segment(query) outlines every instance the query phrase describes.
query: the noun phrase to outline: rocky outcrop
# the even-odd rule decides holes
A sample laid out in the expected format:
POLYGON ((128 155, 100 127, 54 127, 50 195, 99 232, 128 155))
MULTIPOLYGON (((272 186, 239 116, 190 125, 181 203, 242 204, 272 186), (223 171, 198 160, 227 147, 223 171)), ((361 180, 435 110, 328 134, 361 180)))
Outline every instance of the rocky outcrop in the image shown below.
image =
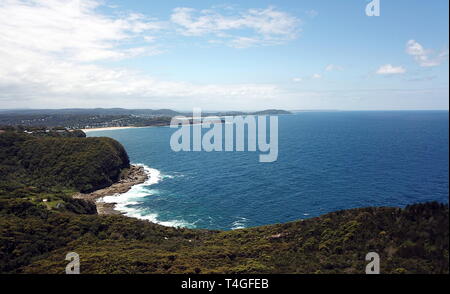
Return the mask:
POLYGON ((129 169, 125 170, 119 180, 119 181, 106 188, 100 189, 90 193, 78 193, 72 196, 76 199, 82 199, 96 204, 98 214, 122 214, 114 209, 115 203, 110 203, 98 202, 97 200, 106 196, 112 196, 112 195, 125 193, 130 190, 132 186, 143 183, 149 178, 142 166, 131 165, 129 169))

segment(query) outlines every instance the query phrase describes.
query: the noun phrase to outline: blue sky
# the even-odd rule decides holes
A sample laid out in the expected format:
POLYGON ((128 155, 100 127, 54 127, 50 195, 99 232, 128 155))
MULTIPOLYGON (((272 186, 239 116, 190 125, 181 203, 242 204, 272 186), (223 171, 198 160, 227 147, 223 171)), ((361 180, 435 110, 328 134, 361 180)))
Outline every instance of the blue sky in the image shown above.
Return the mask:
POLYGON ((65 0, 31 1, 9 0, 0 3, 0 59, 0 108, 32 107, 36 108, 89 107, 170 108, 186 110, 196 107, 212 110, 244 110, 273 108, 296 109, 346 109, 351 110, 398 109, 448 109, 448 23, 448 1, 380 0, 382 15, 370 17, 365 14, 366 0, 229 1, 167 1, 109 0, 101 1, 65 0))

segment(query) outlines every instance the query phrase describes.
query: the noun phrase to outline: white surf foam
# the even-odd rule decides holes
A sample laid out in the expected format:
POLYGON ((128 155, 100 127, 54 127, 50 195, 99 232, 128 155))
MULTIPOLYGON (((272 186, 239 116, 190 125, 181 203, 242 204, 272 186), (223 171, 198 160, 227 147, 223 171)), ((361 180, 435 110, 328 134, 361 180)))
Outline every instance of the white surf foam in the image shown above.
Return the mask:
POLYGON ((160 171, 142 164, 135 164, 143 167, 148 177, 147 181, 141 184, 135 185, 126 193, 103 197, 99 202, 116 203, 115 209, 121 212, 126 216, 150 221, 164 226, 175 227, 195 227, 194 225, 182 220, 178 220, 162 221, 158 219, 158 215, 159 214, 135 207, 134 206, 142 203, 142 198, 149 197, 155 194, 156 190, 149 189, 149 186, 154 185, 166 178, 173 178, 167 175, 162 175, 160 171))
POLYGON ((238 217, 238 220, 234 221, 232 224, 232 225, 231 229, 234 230, 242 229, 246 228, 246 222, 248 222, 248 219, 243 217, 238 217))

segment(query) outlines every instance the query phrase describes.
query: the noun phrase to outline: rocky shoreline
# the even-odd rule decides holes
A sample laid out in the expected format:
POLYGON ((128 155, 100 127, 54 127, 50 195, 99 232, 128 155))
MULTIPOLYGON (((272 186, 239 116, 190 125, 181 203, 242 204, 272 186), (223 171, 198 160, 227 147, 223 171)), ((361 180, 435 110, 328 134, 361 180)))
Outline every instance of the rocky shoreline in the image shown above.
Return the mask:
POLYGON ((98 200, 102 198, 107 196, 111 196, 117 194, 121 194, 125 193, 130 190, 132 186, 144 183, 148 178, 148 176, 143 166, 131 165, 129 169, 123 174, 119 181, 108 187, 95 191, 91 193, 78 193, 72 196, 73 198, 86 200, 95 204, 99 215, 118 215, 123 214, 119 211, 115 210, 116 203, 109 203, 99 202, 98 200))

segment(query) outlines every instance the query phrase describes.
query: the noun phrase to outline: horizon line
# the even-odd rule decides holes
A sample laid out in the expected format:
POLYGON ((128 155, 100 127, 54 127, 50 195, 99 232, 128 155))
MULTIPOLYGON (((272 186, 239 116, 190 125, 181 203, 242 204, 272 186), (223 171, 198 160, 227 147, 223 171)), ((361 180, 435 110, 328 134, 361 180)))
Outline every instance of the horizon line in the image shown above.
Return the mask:
MULTIPOLYGON (((295 112, 304 111, 322 111, 326 112, 333 111, 391 111, 450 111, 450 108, 422 109, 300 109, 278 108, 266 108, 262 109, 241 110, 232 109, 220 110, 202 109, 203 112, 253 112, 271 110, 279 110, 295 112)), ((191 112, 193 109, 185 110, 187 109, 165 108, 136 108, 114 107, 104 108, 106 107, 90 107, 86 108, 78 107, 68 107, 66 108, 0 108, 0 111, 9 111, 46 110, 94 110, 98 109, 107 110, 119 109, 124 110, 151 110, 155 111, 162 110, 168 110, 180 112, 191 112)))

